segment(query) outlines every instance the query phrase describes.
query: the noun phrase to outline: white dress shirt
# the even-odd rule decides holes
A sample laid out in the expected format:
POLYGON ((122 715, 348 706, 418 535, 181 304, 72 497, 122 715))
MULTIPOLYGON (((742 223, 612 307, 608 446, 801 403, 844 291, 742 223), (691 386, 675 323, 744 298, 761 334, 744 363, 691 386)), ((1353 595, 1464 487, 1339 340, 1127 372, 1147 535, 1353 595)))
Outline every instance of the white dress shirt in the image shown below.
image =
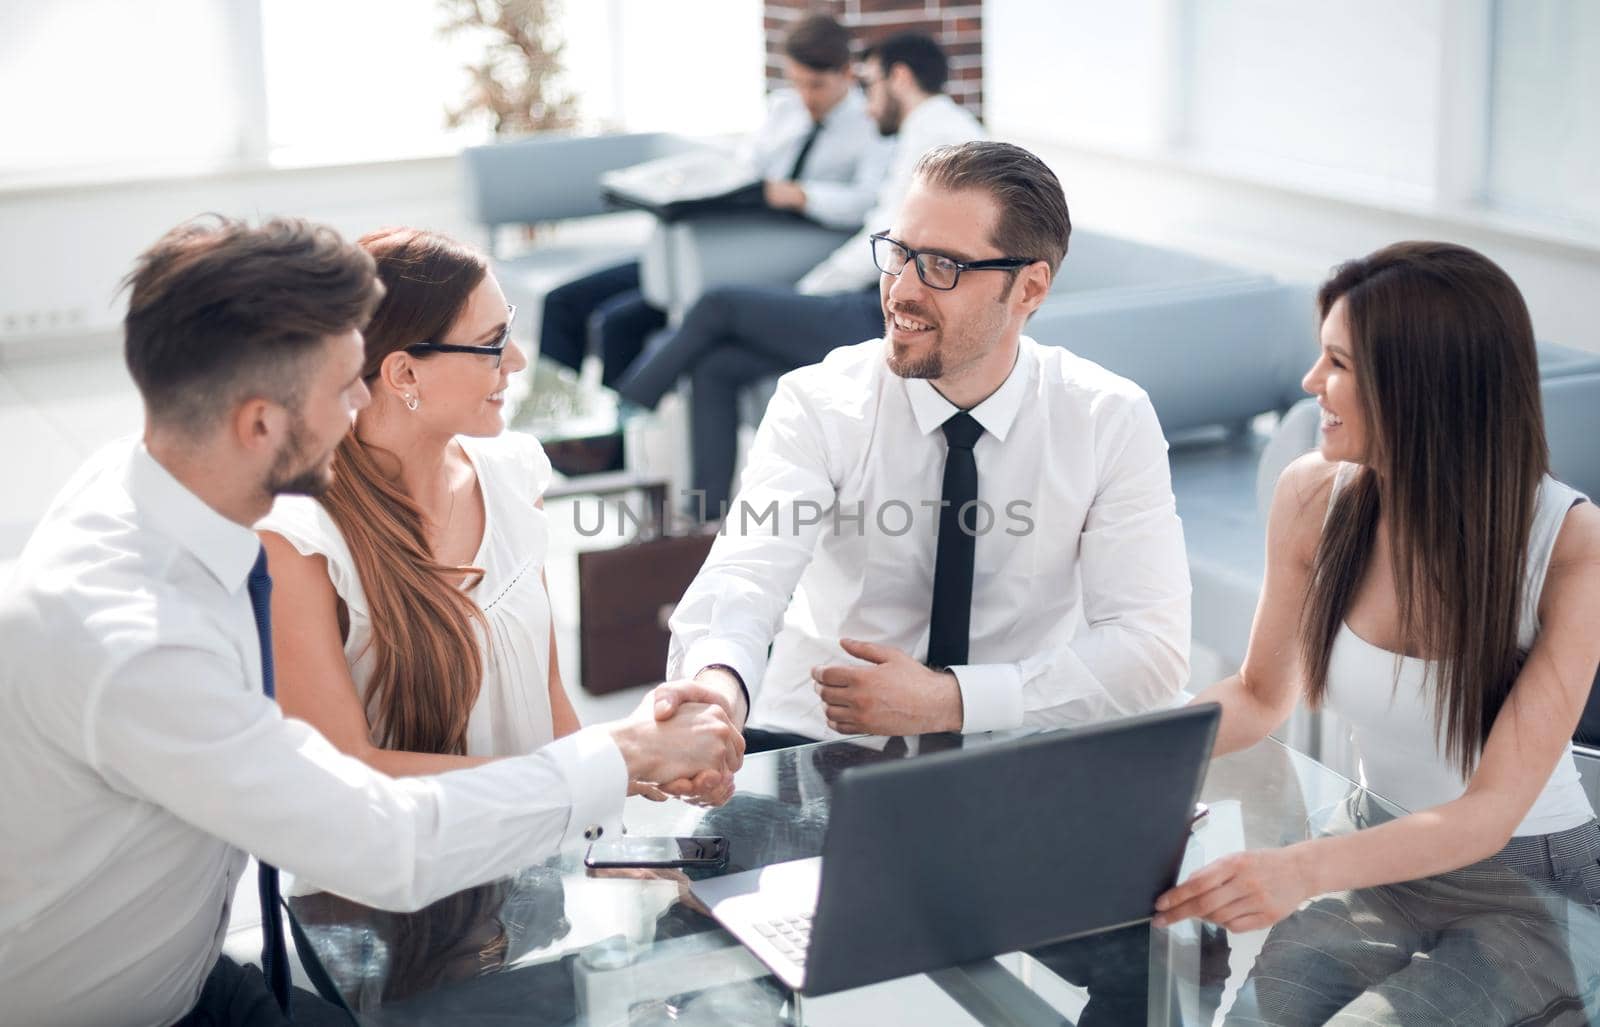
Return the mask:
MULTIPOLYGON (((1059 347, 1043 347, 1024 336, 1013 371, 997 391, 969 412, 986 430, 974 448, 981 501, 994 513, 989 525, 977 514, 968 666, 952 667, 960 685, 966 731, 1071 724, 1168 705, 1186 680, 1190 631, 1190 588, 1181 526, 1175 511, 1164 439, 1149 400, 1138 386, 1059 347)), ((821 363, 784 375, 757 434, 737 498, 704 566, 674 612, 667 677, 691 676, 712 663, 733 667, 752 690, 751 726, 833 739, 810 675, 814 665, 859 664, 837 644, 841 637, 894 646, 921 660, 927 656, 938 515, 946 448, 940 426, 958 411, 926 380, 903 380, 887 369, 882 339, 834 350, 821 363)))
POLYGON ((102 450, 64 488, 26 546, 0 610, 0 884, 0 1016, 17 1023, 169 1024, 191 1009, 221 946, 245 851, 365 904, 407 910, 538 860, 594 826, 620 816, 627 770, 608 734, 591 728, 532 754, 438 777, 391 779, 340 753, 305 723, 286 719, 262 691, 259 641, 245 584, 260 545, 252 531, 220 516, 174 478, 135 440, 102 450))
POLYGON ((796 286, 801 293, 814 294, 862 290, 877 283, 878 273, 871 256, 869 237, 873 233, 889 229, 911 184, 916 164, 928 149, 986 138, 986 131, 972 114, 942 93, 926 98, 905 116, 895 139, 892 160, 874 205, 867 213, 860 231, 804 276, 796 286))
MULTIPOLYGON (((803 214, 822 225, 846 229, 858 228, 880 192, 894 152, 893 139, 882 136, 866 109, 866 101, 859 89, 852 88, 822 119, 822 128, 811 148, 799 179, 807 194, 803 214)), ((763 179, 788 180, 794 164, 815 122, 797 93, 786 89, 772 93, 763 123, 746 139, 739 152, 744 162, 752 166, 763 179)))
MULTIPOLYGON (((553 741, 554 731, 549 685, 550 606, 542 575, 550 542, 546 512, 536 505, 554 476, 548 458, 535 437, 509 430, 494 438, 457 437, 458 443, 474 467, 483 497, 485 520, 482 542, 469 564, 483 573, 467 593, 482 611, 483 625, 474 625, 482 655, 482 676, 467 725, 464 754, 471 756, 523 755, 553 741)), ((302 554, 324 557, 334 590, 345 606, 349 620, 343 648, 357 694, 365 707, 376 658, 368 599, 347 541, 321 502, 306 496, 283 496, 256 529, 279 533, 302 554)), ((382 724, 374 722, 370 736, 374 744, 383 744, 382 724)))

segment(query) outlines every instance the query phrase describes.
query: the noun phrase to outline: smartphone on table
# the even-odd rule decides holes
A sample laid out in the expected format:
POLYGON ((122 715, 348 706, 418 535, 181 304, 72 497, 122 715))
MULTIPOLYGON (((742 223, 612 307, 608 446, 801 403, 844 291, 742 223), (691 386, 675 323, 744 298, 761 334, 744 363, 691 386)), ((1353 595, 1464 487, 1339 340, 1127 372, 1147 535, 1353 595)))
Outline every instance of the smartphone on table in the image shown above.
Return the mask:
POLYGON ((647 868, 719 867, 726 864, 728 857, 728 843, 726 838, 717 836, 668 837, 623 835, 617 838, 596 841, 590 847, 584 861, 586 866, 597 869, 642 867, 647 868))

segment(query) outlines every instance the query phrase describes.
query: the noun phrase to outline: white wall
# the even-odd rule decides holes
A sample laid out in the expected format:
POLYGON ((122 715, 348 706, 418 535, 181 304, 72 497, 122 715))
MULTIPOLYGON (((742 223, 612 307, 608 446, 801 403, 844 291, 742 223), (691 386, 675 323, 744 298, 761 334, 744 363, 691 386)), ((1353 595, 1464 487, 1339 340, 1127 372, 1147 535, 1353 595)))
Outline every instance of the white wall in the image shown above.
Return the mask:
POLYGON ((413 223, 473 240, 475 231, 462 212, 457 161, 452 157, 394 163, 294 171, 268 171, 133 183, 0 191, 0 262, 0 435, 6 447, 0 462, 0 580, 41 513, 78 464, 107 441, 137 430, 143 419, 138 400, 121 361, 120 320, 126 301, 117 288, 137 254, 178 221, 208 210, 252 219, 291 212, 329 223, 351 238, 383 224, 413 223))
MULTIPOLYGON (((1282 0, 1135 0, 1111 6, 1086 0, 1006 0, 984 6, 986 119, 995 135, 1036 149, 1062 177, 1075 223, 1240 262, 1290 279, 1319 280, 1335 263, 1403 238, 1441 238, 1478 248, 1503 265, 1524 290, 1540 338, 1600 351, 1592 298, 1600 293, 1600 228, 1582 222, 1580 205, 1548 215, 1564 198, 1556 188, 1542 218, 1512 205, 1491 206, 1487 174, 1491 23, 1487 1, 1459 0, 1392 4, 1377 0, 1335 5, 1282 0)), ((1575 101, 1560 112, 1567 133, 1600 132, 1593 104, 1578 112, 1575 101)), ((1556 184, 1593 175, 1594 164, 1572 157, 1549 173, 1556 184)))
POLYGON ((1075 224, 1173 246, 1257 268, 1289 280, 1320 281, 1336 263, 1400 239, 1444 239, 1476 248, 1501 264, 1519 285, 1529 305, 1539 339, 1600 352, 1595 300, 1600 294, 1600 250, 1516 227, 1498 228, 1494 217, 1461 217, 1363 204, 1221 174, 1182 160, 1119 156, 998 130, 996 134, 1032 148, 1052 166, 1064 184, 1075 224))
POLYGON ((388 224, 415 224, 473 240, 476 230, 464 215, 457 159, 431 158, 407 161, 296 170, 267 170, 111 184, 93 184, 0 191, 0 238, 5 238, 0 276, 0 347, 115 331, 126 303, 116 292, 136 255, 174 224, 199 213, 212 212, 255 219, 278 214, 294 214, 329 223, 352 238, 368 230, 388 224))

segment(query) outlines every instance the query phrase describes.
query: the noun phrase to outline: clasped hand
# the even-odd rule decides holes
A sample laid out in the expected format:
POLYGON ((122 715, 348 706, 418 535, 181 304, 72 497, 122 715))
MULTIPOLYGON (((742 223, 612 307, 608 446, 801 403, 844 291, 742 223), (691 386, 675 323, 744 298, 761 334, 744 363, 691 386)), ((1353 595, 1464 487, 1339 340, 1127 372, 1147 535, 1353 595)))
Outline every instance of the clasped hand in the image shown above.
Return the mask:
POLYGON ((661 756, 642 774, 634 774, 629 791, 659 802, 674 795, 701 805, 722 805, 733 795, 734 775, 742 765, 745 743, 725 697, 715 689, 689 680, 661 686, 643 700, 629 720, 653 737, 661 756))
POLYGON ((823 703, 828 727, 843 734, 910 735, 961 730, 964 717, 958 678, 951 671, 930 669, 902 651, 890 646, 841 638, 840 645, 847 654, 867 662, 868 666, 831 665, 813 668, 814 687, 823 703))

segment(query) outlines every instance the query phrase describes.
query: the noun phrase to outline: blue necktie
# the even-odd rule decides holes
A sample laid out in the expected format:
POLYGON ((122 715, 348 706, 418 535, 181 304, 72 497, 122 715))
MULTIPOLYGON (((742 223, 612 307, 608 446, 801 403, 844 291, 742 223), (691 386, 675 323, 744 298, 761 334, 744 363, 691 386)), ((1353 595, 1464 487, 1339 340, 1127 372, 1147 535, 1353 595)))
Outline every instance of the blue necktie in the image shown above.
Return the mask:
MULTIPOLYGON (((260 861, 258 869, 258 891, 261 909, 263 940, 262 963, 263 974, 279 1005, 287 1016, 290 1010, 290 979, 286 944, 280 910, 280 894, 278 869, 260 861)), ((263 691, 270 700, 275 695, 270 616, 271 579, 268 573, 266 553, 263 547, 249 575, 247 588, 260 641, 263 691)))

